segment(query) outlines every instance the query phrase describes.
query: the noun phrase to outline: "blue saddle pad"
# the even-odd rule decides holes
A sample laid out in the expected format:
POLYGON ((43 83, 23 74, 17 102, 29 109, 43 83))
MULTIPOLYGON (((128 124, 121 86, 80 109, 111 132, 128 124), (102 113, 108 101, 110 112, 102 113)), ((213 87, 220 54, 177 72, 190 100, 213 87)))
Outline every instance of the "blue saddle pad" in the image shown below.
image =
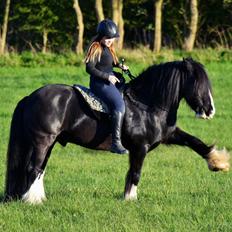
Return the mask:
POLYGON ((75 84, 73 87, 81 94, 90 107, 92 109, 96 111, 97 111, 109 114, 110 112, 108 106, 98 97, 92 92, 91 91, 90 89, 80 85, 75 84))

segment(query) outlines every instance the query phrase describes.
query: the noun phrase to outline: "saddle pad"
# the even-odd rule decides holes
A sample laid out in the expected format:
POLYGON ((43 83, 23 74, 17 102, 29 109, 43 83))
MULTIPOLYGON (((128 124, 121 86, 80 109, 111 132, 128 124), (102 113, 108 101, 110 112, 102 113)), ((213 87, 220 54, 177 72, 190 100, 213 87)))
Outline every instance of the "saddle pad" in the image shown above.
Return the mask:
POLYGON ((110 111, 109 110, 107 105, 89 89, 83 86, 75 84, 73 87, 80 92, 83 97, 90 107, 92 109, 96 111, 97 111, 109 114, 110 111))

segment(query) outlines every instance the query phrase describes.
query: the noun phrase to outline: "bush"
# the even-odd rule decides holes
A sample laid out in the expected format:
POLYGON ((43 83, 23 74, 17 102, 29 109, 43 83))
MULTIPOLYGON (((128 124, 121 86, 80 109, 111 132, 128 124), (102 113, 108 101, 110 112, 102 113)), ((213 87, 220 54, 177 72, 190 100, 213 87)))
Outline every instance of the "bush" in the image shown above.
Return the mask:
POLYGON ((20 66, 21 64, 21 59, 19 55, 15 53, 11 53, 1 56, 0 57, 0 67, 7 66, 13 67, 20 66))
MULTIPOLYGON (((176 50, 164 49, 158 54, 153 52, 149 49, 141 46, 136 49, 124 49, 118 52, 119 61, 123 58, 125 59, 127 64, 133 63, 134 64, 140 64, 146 66, 158 63, 176 60, 180 60, 184 57, 191 57, 196 60, 204 64, 210 62, 221 62, 232 61, 232 50, 200 49, 196 49, 191 52, 187 52, 180 50, 176 50)), ((35 53, 28 51, 26 51, 20 54, 14 53, 9 53, 3 56, 0 56, 0 67, 7 66, 15 67, 16 66, 35 67, 60 66, 58 67, 71 66, 79 66, 83 65, 84 55, 78 55, 73 52, 59 53, 60 54, 52 53, 35 53)))

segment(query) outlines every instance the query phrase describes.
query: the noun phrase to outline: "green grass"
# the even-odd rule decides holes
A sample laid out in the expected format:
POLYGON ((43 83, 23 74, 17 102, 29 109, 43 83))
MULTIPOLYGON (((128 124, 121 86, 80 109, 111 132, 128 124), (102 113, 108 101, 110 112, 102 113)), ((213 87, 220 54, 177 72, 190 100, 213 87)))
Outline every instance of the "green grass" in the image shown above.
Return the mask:
MULTIPOLYGON (((34 206, 19 202, 0 205, 0 231, 87 231, 205 231, 232 231, 232 203, 231 173, 213 173, 208 170, 205 161, 188 148, 174 146, 170 147, 161 146, 147 155, 143 168, 142 175, 138 190, 139 200, 134 202, 126 202, 122 199, 125 175, 128 168, 128 157, 114 155, 110 153, 89 150, 70 144, 64 148, 57 144, 53 151, 46 170, 45 185, 48 201, 42 205, 34 206)), ((0 149, 0 194, 3 195, 4 187, 6 154, 11 116, 15 106, 20 99, 43 85, 50 83, 63 83, 67 84, 80 83, 87 86, 89 78, 83 66, 77 68, 73 66, 28 68, 20 67, 1 67, 0 72, 0 97, 1 101, 0 114, 0 132, 1 136, 0 149)), ((232 64, 228 62, 209 62, 206 66, 213 85, 216 114, 214 119, 210 121, 199 120, 194 118, 194 114, 183 102, 178 113, 178 125, 188 132, 200 138, 207 143, 216 143, 220 148, 225 146, 228 150, 232 150, 232 140, 231 136, 232 122, 232 111, 231 107, 232 91, 232 64)), ((139 73, 147 65, 130 62, 130 66, 135 73, 139 73)))

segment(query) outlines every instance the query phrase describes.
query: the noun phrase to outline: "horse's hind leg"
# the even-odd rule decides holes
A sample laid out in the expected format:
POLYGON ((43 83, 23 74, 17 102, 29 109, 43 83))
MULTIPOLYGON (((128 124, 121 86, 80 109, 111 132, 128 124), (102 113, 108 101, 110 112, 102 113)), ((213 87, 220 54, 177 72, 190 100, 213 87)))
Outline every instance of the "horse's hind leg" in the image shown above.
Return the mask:
POLYGON ((28 174, 27 167, 28 162, 31 158, 31 154, 32 156, 33 149, 32 145, 25 143, 22 145, 21 143, 17 144, 14 143, 9 149, 8 154, 7 166, 6 179, 5 193, 5 197, 4 201, 9 201, 13 200, 20 199, 22 195, 25 191, 27 187, 27 172, 28 174))
POLYGON ((28 202, 33 204, 37 204, 41 203, 46 199, 43 182, 44 175, 45 171, 44 172, 49 157, 51 152, 54 145, 54 143, 51 145, 44 145, 40 144, 35 147, 29 164, 28 167, 28 186, 27 191, 23 194, 22 199, 23 201, 28 202))

